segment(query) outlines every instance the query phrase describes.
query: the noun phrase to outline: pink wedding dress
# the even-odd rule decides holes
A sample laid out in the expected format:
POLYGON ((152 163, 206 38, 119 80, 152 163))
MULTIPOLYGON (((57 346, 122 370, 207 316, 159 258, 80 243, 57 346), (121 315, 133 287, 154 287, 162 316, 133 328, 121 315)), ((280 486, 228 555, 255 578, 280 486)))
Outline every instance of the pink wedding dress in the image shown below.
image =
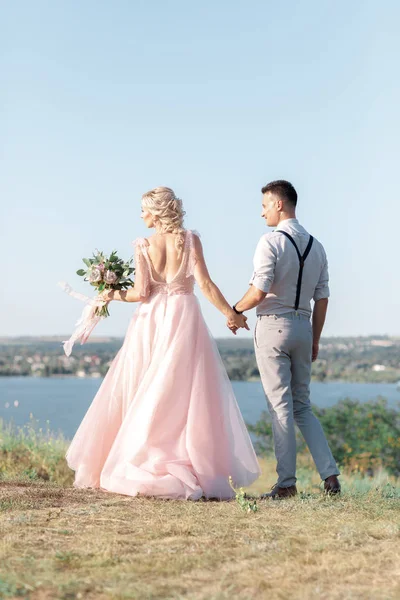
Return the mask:
POLYGON ((195 257, 192 231, 186 231, 180 270, 170 283, 161 281, 155 272, 147 251, 148 240, 141 238, 135 241, 136 268, 143 283, 141 294, 143 298, 130 323, 124 342, 79 427, 66 453, 67 465, 75 471, 74 487, 90 487, 132 496, 137 494, 162 498, 196 500, 202 498, 232 499, 234 493, 229 484, 230 475, 236 487, 249 485, 261 475, 258 462, 229 380, 215 343, 207 328, 197 299, 193 292, 195 257))

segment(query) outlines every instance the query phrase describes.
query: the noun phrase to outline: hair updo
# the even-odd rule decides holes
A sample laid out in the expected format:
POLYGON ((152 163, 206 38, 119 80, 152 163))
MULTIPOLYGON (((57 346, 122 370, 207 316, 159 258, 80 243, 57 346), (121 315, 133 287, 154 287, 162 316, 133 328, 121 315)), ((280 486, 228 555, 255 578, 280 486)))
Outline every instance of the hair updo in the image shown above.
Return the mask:
POLYGON ((179 255, 181 254, 184 241, 184 234, 185 230, 183 224, 185 212, 183 208, 182 200, 176 197, 174 192, 171 188, 165 187, 157 187, 142 195, 142 206, 150 212, 153 216, 156 224, 157 233, 172 233, 177 234, 175 241, 175 245, 179 255))

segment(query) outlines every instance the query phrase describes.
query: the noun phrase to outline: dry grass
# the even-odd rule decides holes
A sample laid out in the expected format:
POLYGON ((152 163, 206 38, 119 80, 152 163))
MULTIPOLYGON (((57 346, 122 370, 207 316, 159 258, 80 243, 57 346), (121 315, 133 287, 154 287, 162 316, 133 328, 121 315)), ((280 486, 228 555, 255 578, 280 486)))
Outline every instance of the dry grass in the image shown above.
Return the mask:
MULTIPOLYGON (((287 599, 349 599, 360 598, 383 599, 400 598, 400 490, 385 481, 356 480, 344 477, 344 493, 340 499, 325 498, 318 489, 318 478, 304 465, 299 469, 301 494, 295 499, 273 502, 258 502, 259 510, 253 514, 244 513, 235 502, 177 502, 128 497, 91 490, 80 490, 47 482, 12 479, 0 482, 1 533, 0 560, 0 598, 56 599, 154 599, 159 598, 205 600, 268 598, 287 599)), ((274 461, 263 461, 264 477, 254 485, 253 492, 266 491, 274 481, 274 461)))

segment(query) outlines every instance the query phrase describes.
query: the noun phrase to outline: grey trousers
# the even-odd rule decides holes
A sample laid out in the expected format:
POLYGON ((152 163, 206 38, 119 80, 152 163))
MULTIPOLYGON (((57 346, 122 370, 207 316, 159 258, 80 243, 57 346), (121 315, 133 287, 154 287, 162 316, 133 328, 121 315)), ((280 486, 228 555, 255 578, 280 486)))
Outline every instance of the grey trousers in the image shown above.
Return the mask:
POLYGON ((309 317, 293 312, 282 315, 258 316, 254 336, 256 358, 269 409, 271 415, 278 477, 277 485, 284 488, 296 484, 296 455, 295 422, 299 428, 308 446, 322 480, 332 475, 340 474, 319 421, 312 411, 310 400, 310 391, 312 343, 312 326, 309 317))

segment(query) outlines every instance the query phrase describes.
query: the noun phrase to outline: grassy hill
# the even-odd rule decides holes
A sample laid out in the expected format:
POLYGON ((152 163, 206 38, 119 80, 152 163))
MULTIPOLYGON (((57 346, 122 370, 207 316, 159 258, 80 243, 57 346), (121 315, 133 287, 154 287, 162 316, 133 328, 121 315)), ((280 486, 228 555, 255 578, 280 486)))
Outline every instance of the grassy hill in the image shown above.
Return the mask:
MULTIPOLYGON (((342 498, 326 498, 320 493, 316 476, 305 468, 299 472, 301 493, 296 499, 277 501, 259 501, 257 513, 244 513, 236 502, 204 502, 164 501, 124 496, 93 490, 84 490, 42 481, 28 481, 18 478, 0 482, 0 517, 2 536, 0 551, 0 597, 39 600, 58 598, 68 600, 187 598, 200 600, 290 598, 305 600, 318 599, 396 599, 400 597, 400 537, 399 533, 400 491, 383 479, 366 482, 346 477, 342 498)), ((264 476, 253 488, 253 492, 266 491, 274 479, 274 461, 265 459, 262 463, 264 476)))
MULTIPOLYGON (((396 599, 400 597, 400 483, 381 470, 372 478, 346 473, 342 476, 343 496, 331 498, 323 495, 319 478, 306 455, 299 456, 298 481, 299 495, 293 499, 278 501, 256 501, 258 510, 250 513, 243 510, 238 502, 205 502, 165 501, 125 496, 102 491, 73 488, 73 472, 67 468, 64 458, 67 442, 63 439, 50 439, 32 430, 26 432, 24 438, 15 438, 4 427, 0 434, 0 525, 2 536, 0 548, 0 597, 39 600, 171 599, 212 600, 291 598, 299 600, 396 599)), ((260 460, 264 475, 247 491, 255 496, 269 489, 275 481, 275 460, 269 457, 260 460)))

